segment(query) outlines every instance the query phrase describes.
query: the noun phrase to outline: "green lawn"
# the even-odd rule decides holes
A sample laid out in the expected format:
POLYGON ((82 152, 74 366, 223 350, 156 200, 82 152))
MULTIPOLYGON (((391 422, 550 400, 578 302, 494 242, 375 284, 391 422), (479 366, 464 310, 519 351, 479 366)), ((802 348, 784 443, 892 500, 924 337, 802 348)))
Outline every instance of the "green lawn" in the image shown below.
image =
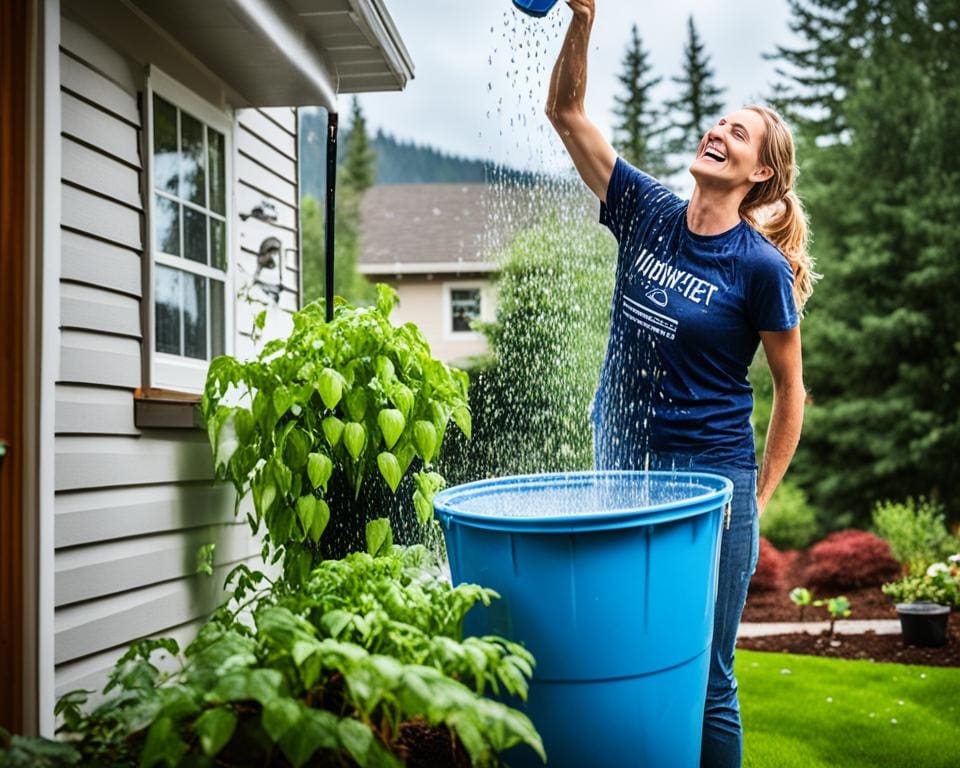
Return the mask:
POLYGON ((872 663, 867 661, 847 661, 797 655, 738 651, 736 665, 745 732, 744 768, 957 768, 960 751, 960 669, 872 663))

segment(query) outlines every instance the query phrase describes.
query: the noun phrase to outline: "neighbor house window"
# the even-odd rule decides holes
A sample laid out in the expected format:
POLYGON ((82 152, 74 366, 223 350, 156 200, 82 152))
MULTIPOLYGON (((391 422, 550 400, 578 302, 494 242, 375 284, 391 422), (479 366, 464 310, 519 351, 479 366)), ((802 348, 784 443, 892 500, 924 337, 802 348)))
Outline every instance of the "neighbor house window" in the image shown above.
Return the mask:
POLYGON ((228 335, 229 253, 228 179, 230 124, 228 114, 219 112, 186 89, 158 73, 151 72, 150 168, 151 302, 152 332, 151 386, 189 391, 201 391, 210 359, 225 352, 228 335))
POLYGON ((446 325, 447 335, 455 337, 462 336, 476 336, 477 332, 472 328, 471 323, 476 320, 480 320, 482 315, 482 290, 480 285, 473 284, 469 285, 447 284, 446 289, 446 310, 447 316, 446 325))

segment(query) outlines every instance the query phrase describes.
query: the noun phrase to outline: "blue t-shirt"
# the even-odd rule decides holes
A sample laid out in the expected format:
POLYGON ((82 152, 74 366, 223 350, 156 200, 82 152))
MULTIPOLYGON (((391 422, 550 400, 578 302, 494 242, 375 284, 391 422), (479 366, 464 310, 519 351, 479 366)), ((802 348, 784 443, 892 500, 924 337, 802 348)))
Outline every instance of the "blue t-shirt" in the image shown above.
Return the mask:
POLYGON ((606 203, 601 205, 600 221, 611 229, 619 244, 609 343, 592 411, 597 468, 642 468, 648 452, 695 456, 718 465, 753 469, 756 465, 751 417, 753 402, 747 371, 760 342, 759 331, 785 331, 797 325, 799 319, 793 296, 794 275, 785 255, 744 221, 724 233, 706 236, 692 233, 685 222, 688 204, 658 182, 618 157, 609 183, 606 203))

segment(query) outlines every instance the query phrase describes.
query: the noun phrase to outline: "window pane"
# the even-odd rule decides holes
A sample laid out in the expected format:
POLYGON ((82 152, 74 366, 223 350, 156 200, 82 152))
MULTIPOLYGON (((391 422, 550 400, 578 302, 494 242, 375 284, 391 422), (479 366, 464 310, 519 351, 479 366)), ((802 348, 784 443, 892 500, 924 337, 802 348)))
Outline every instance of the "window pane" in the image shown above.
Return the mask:
POLYGON ((208 127, 207 131, 208 143, 208 158, 210 195, 209 208, 218 213, 225 214, 225 192, 226 188, 225 177, 225 140, 223 134, 213 130, 208 127))
POLYGON ((200 276, 183 273, 182 278, 184 282, 183 308, 184 312, 184 356, 203 360, 207 359, 207 338, 206 334, 207 324, 206 279, 200 276))
POLYGON ((224 283, 214 280, 210 280, 210 313, 211 335, 211 359, 225 353, 225 318, 224 283))
POLYGON ((209 218, 210 232, 210 244, 211 266, 226 272, 226 228, 225 223, 216 219, 209 218))
POLYGON ((155 194, 155 241, 157 249, 169 255, 180 256, 179 205, 165 197, 155 194))
POLYGON ((180 333, 181 279, 182 273, 177 270, 157 265, 155 275, 156 351, 176 355, 181 355, 180 333))
POLYGON ((453 289, 451 293, 452 327, 453 332, 471 332, 470 321, 480 319, 480 289, 453 289))
POLYGON ((205 167, 203 133, 203 124, 185 112, 181 112, 181 178, 180 197, 202 206, 206 206, 205 193, 205 167))
POLYGON ((183 210, 184 228, 184 256, 190 260, 205 264, 207 263, 207 238, 206 225, 207 217, 202 213, 184 206, 183 210))
POLYGON ((154 187, 177 195, 178 188, 177 108, 154 94, 153 101, 154 157, 153 161, 154 187))

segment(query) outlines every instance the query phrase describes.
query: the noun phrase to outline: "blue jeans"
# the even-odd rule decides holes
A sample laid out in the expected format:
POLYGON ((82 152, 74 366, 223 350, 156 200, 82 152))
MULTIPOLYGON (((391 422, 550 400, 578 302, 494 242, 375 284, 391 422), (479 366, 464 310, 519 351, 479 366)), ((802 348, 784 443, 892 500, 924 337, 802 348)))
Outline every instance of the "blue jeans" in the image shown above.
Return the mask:
POLYGON ((734 675, 734 657, 736 638, 750 579, 756 568, 758 558, 759 524, 756 500, 757 469, 751 470, 712 465, 689 456, 651 454, 650 470, 704 471, 725 476, 734 483, 729 528, 723 527, 712 648, 701 745, 701 768, 739 768, 742 762, 743 740, 736 679, 734 675))

